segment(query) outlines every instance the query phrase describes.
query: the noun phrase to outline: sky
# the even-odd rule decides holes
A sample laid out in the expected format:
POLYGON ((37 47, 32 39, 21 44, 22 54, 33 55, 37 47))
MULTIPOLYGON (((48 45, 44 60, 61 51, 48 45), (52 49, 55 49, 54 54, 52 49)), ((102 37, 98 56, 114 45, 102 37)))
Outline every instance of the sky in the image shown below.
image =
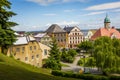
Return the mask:
POLYGON ((81 29, 99 29, 99 28, 104 26, 104 19, 106 16, 107 13, 111 21, 111 26, 115 26, 116 28, 120 28, 120 0, 8 0, 12 3, 11 8, 11 10, 16 13, 17 13, 17 15, 12 17, 10 20, 18 23, 20 25, 15 26, 13 29, 17 31, 41 31, 45 30, 52 24, 57 24, 61 26, 62 28, 65 26, 77 26, 81 29))

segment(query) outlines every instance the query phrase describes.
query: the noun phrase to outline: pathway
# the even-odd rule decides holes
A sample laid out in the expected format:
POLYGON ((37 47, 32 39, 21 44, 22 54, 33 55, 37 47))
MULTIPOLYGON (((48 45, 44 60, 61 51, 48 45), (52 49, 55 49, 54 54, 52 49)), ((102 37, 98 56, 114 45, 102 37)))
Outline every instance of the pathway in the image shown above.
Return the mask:
MULTIPOLYGON (((80 56, 76 56, 74 62, 72 63, 66 63, 62 62, 60 63, 70 66, 68 67, 62 67, 62 70, 65 71, 71 71, 71 70, 75 72, 79 72, 80 69, 84 70, 84 67, 82 66, 78 66, 77 64, 78 60, 79 62, 80 56)), ((89 69, 91 73, 96 74, 100 74, 102 73, 98 71, 97 68, 93 68, 91 69, 87 67, 85 68, 88 69, 89 69)))

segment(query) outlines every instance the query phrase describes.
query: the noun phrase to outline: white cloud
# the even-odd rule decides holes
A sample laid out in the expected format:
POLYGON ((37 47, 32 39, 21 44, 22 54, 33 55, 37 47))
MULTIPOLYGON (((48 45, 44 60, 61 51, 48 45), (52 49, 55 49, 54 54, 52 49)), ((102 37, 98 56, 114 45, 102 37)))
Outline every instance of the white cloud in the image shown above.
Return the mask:
POLYGON ((101 11, 97 12, 93 12, 86 14, 82 15, 85 16, 94 15, 106 13, 106 11, 101 11))
POLYGON ((62 3, 75 2, 85 2, 90 0, 26 0, 28 1, 38 3, 38 4, 46 6, 47 5, 55 3, 62 3))
POLYGON ((86 2, 90 0, 63 0, 63 2, 76 2, 74 1, 81 2, 86 2))
POLYGON ((112 12, 120 12, 120 9, 114 9, 116 10, 112 10, 112 12))
POLYGON ((80 23, 81 22, 71 21, 67 22, 69 21, 64 21, 62 22, 50 23, 46 24, 46 26, 49 26, 53 24, 64 25, 79 25, 80 23))
POLYGON ((57 1, 60 1, 58 0, 26 0, 29 1, 34 2, 39 4, 42 5, 47 5, 53 3, 57 1))
POLYGON ((61 22, 55 24, 64 25, 75 25, 80 23, 75 21, 66 22, 68 21, 65 21, 61 22))
POLYGON ((52 13, 49 13, 45 14, 42 15, 46 16, 56 16, 57 14, 52 13))
POLYGON ((64 12, 72 12, 76 10, 74 9, 66 9, 68 10, 64 10, 64 12))
POLYGON ((89 7, 84 10, 102 10, 111 9, 120 8, 120 2, 113 2, 111 3, 106 3, 98 5, 92 6, 89 7))

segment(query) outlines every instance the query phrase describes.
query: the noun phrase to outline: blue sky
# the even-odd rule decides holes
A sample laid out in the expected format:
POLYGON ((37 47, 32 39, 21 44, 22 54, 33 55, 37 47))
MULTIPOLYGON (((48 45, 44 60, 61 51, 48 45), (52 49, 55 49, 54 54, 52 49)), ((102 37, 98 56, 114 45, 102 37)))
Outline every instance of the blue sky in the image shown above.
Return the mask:
POLYGON ((16 22, 20 25, 14 27, 14 30, 20 31, 22 30, 26 31, 41 30, 45 30, 52 24, 57 24, 63 27, 66 25, 73 26, 77 26, 81 29, 91 29, 103 27, 104 17, 105 19, 106 13, 108 14, 111 21, 111 26, 115 26, 116 28, 120 28, 120 0, 9 0, 12 4, 11 10, 18 14, 10 19, 16 22))

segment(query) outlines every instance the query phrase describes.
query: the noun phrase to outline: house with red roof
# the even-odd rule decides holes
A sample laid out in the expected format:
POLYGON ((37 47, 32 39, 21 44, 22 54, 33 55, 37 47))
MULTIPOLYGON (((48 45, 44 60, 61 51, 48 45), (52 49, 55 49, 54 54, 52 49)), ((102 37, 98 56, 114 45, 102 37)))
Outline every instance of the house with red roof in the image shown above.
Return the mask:
POLYGON ((107 36, 113 38, 111 39, 115 38, 120 39, 120 32, 116 29, 114 28, 116 27, 110 27, 110 22, 111 24, 110 20, 106 14, 106 16, 104 20, 104 27, 97 30, 91 38, 91 40, 95 40, 100 37, 103 36, 107 36))

